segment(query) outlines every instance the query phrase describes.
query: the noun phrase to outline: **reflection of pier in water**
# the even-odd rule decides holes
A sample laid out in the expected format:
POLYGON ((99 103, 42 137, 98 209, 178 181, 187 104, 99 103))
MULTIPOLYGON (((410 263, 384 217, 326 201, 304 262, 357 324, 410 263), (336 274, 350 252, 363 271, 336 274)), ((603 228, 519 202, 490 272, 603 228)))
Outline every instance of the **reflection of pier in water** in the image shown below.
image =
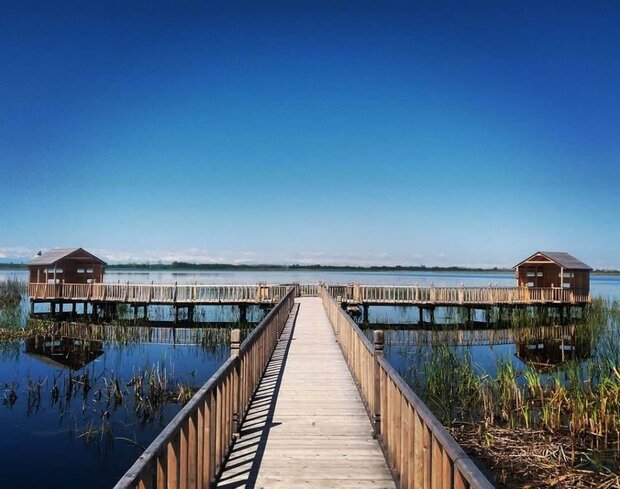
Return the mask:
MULTIPOLYGON (((539 341, 545 339, 562 340, 560 339, 574 338, 578 330, 578 326, 574 325, 550 326, 480 329, 455 329, 451 328, 439 329, 393 329, 386 336, 386 344, 393 346, 481 346, 511 344, 517 344, 530 341, 539 341)), ((373 325, 373 329, 382 329, 382 325, 373 325)), ((389 328, 384 328, 387 332, 389 328)))
MULTIPOLYGON (((219 343, 228 345, 229 330, 233 327, 232 323, 220 324, 215 328, 210 324, 208 328, 186 327, 131 326, 108 324, 89 324, 69 322, 61 322, 57 324, 58 334, 84 339, 102 341, 111 341, 168 345, 198 345, 213 344, 215 339, 219 343)), ((233 326, 238 327, 238 323, 233 326)))
POLYGON ((61 333, 57 335, 35 335, 25 340, 25 353, 38 360, 44 363, 57 368, 68 368, 72 370, 79 370, 103 354, 103 342, 99 340, 68 336, 61 333))
POLYGON ((591 336, 582 331, 575 332, 573 329, 572 334, 566 332, 558 337, 530 337, 516 343, 516 349, 515 356, 528 365, 540 370, 551 369, 573 360, 585 360, 591 356, 591 336))
POLYGON ((431 329, 391 330, 385 337, 385 344, 391 347, 433 347, 442 346, 459 347, 505 345, 515 344, 515 356, 520 360, 530 366, 540 370, 551 369, 571 360, 585 360, 591 356, 592 335, 588 329, 573 324, 565 325, 494 329, 431 329))

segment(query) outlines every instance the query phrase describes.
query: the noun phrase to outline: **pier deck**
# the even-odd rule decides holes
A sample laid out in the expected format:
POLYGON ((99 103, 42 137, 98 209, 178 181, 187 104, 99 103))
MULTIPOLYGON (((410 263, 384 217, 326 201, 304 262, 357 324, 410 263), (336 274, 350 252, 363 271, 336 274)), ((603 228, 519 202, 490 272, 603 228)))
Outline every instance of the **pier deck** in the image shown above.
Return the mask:
POLYGON ((394 488, 393 480, 378 442, 374 439, 371 425, 358 391, 344 360, 320 298, 303 297, 296 300, 300 306, 295 324, 285 329, 248 413, 246 420, 218 484, 221 488, 244 487, 353 487, 394 488))
POLYGON ((193 489, 217 486, 223 488, 254 487, 370 487, 399 488, 440 487, 450 489, 492 489, 491 485, 473 462, 383 356, 383 331, 374 331, 372 343, 336 301, 325 285, 315 289, 319 297, 308 297, 312 291, 293 286, 241 344, 239 328, 231 331, 231 355, 147 448, 119 481, 115 489, 193 489))

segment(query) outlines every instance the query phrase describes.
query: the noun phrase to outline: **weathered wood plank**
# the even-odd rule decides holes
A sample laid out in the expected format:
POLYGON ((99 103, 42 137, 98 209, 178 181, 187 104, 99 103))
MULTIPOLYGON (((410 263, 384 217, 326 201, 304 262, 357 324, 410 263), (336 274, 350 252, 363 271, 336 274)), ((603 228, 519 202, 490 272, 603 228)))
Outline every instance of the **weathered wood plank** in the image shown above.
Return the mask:
POLYGON ((297 487, 301 486, 346 488, 353 487, 395 488, 392 477, 382 452, 376 440, 368 416, 333 333, 320 299, 304 297, 297 300, 301 304, 291 339, 290 324, 283 333, 281 342, 291 342, 287 357, 285 344, 278 346, 241 429, 241 437, 232 452, 218 483, 220 487, 297 487))

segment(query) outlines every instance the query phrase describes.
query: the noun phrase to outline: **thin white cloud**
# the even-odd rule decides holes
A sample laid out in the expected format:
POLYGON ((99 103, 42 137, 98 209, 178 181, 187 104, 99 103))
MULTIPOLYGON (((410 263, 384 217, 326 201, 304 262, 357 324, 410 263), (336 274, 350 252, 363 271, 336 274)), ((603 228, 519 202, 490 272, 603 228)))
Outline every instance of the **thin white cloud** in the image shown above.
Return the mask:
POLYGON ((20 260, 32 258, 34 256, 35 256, 38 250, 33 250, 33 249, 21 246, 0 246, 0 258, 5 259, 11 259, 20 260))

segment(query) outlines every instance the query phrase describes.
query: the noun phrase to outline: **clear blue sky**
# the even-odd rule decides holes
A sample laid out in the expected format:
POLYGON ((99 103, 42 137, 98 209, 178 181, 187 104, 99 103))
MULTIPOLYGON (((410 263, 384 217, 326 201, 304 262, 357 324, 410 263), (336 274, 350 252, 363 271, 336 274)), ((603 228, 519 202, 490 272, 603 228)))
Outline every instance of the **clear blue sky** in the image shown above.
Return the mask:
POLYGON ((7 262, 50 247, 84 246, 111 260, 182 259, 209 261, 511 265, 538 249, 569 251, 593 266, 620 268, 620 5, 617 1, 389 3, 381 2, 96 2, 30 2, 21 0, 0 2, 0 257, 7 262))

